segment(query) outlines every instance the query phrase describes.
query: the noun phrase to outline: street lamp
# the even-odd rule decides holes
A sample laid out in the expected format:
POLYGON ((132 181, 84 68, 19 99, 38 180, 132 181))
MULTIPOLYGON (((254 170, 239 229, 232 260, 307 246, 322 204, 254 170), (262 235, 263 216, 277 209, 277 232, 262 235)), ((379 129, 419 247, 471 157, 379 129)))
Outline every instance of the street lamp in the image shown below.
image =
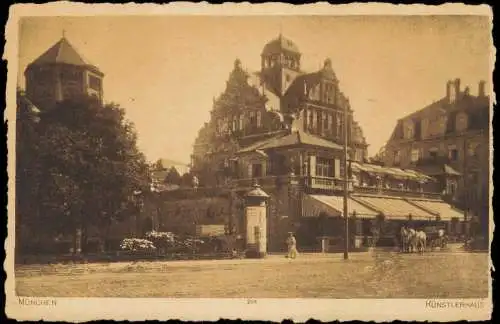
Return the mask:
POLYGON ((349 241, 349 236, 348 213, 348 153, 348 130, 349 132, 348 123, 349 119, 348 114, 348 105, 344 103, 344 152, 343 156, 344 164, 344 170, 343 193, 343 200, 344 226, 344 259, 346 260, 348 259, 349 241))
POLYGON ((142 192, 141 190, 134 190, 133 192, 134 200, 138 209, 134 214, 135 216, 135 235, 138 235, 140 230, 139 227, 140 227, 139 224, 140 216, 139 218, 138 215, 139 213, 139 217, 142 209, 142 202, 141 198, 142 192))

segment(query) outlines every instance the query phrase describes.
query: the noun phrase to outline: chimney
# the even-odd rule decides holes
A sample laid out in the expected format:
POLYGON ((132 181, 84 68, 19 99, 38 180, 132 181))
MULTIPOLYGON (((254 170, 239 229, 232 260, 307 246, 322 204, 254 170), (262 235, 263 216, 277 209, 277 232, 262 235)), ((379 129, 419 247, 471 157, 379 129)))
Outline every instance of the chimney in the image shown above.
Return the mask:
POLYGON ((452 81, 448 81, 446 85, 446 97, 448 102, 451 103, 452 101, 452 94, 454 89, 453 88, 452 81))
POLYGON ((455 91, 457 98, 459 95, 461 90, 460 87, 460 82, 461 82, 460 78, 456 78, 458 79, 455 79, 455 91))
POLYGON ((479 82, 478 91, 478 97, 482 97, 486 96, 485 87, 485 82, 486 81, 482 80, 479 82))

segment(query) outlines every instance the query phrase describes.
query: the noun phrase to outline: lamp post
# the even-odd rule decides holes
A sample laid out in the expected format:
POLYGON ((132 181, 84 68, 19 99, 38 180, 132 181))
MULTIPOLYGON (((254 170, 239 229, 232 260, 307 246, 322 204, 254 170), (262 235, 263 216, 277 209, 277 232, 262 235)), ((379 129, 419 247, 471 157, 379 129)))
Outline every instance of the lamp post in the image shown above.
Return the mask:
POLYGON ((139 221, 141 217, 140 216, 142 209, 142 191, 140 190, 135 190, 133 193, 135 204, 136 202, 137 211, 133 214, 135 214, 135 232, 134 230, 136 237, 140 232, 140 228, 139 221))
POLYGON ((348 113, 348 109, 347 104, 344 104, 344 152, 343 156, 344 164, 344 170, 343 193, 343 203, 344 225, 344 260, 346 260, 350 257, 348 255, 349 245, 349 236, 348 213, 348 153, 348 119, 349 121, 348 113))

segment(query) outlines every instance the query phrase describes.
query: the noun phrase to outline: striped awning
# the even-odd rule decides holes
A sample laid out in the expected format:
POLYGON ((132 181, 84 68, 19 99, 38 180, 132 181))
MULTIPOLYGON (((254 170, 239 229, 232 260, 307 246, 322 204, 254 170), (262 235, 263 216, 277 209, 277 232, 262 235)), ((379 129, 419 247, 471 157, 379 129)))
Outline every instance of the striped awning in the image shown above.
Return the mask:
MULTIPOLYGON (((303 204, 302 217, 319 217, 322 213, 330 217, 339 217, 343 216, 343 196, 314 195, 304 195, 303 204)), ((350 198, 348 198, 348 213, 351 218, 355 214, 357 218, 367 218, 372 219, 377 217, 378 213, 373 210, 350 198)))
POLYGON ((388 220, 407 220, 411 219, 420 220, 437 220, 437 214, 433 214, 415 205, 410 203, 402 198, 395 197, 357 196, 353 197, 354 199, 363 204, 383 214, 388 220))
POLYGON ((444 221, 450 221, 456 219, 460 221, 464 221, 465 217, 464 212, 454 208, 450 205, 443 201, 427 200, 423 200, 411 199, 410 202, 420 207, 430 211, 438 214, 440 219, 444 221))

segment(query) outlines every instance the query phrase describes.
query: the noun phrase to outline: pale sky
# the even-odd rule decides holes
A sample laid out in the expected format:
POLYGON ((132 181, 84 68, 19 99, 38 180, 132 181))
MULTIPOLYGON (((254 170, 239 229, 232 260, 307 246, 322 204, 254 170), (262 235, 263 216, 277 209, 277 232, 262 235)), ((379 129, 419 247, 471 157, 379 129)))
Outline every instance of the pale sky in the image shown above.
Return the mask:
POLYGON ((314 72, 321 67, 325 58, 330 58, 340 83, 340 87, 349 99, 369 145, 369 155, 374 155, 389 137, 398 119, 443 97, 447 80, 461 77, 463 87, 470 86, 471 94, 476 95, 479 80, 490 81, 491 30, 489 18, 476 16, 321 16, 213 17, 204 16, 102 17, 48 17, 24 18, 20 24, 19 68, 19 84, 24 87, 23 71, 27 65, 60 39, 64 30, 68 39, 84 57, 104 72, 104 101, 118 103, 126 110, 127 118, 135 123, 139 136, 139 146, 150 162, 161 157, 188 163, 194 141, 200 127, 208 120, 213 98, 223 92, 235 59, 239 57, 245 69, 252 71, 260 69, 260 54, 265 44, 278 36, 281 29, 284 36, 294 41, 302 52, 301 67, 308 72, 314 72))

